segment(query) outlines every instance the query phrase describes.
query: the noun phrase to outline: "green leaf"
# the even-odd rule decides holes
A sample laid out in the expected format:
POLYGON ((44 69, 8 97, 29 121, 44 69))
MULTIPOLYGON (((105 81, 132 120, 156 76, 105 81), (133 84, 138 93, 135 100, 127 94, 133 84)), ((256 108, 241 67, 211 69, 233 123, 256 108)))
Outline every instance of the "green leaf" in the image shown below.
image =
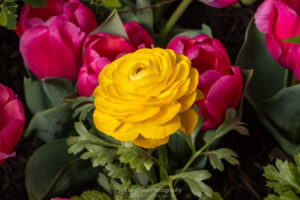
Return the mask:
MULTIPOLYGON (((8 13, 7 16, 7 23, 6 27, 10 30, 15 30, 17 25, 17 21, 15 13, 11 11, 11 13, 8 13)), ((16 3, 15 5, 17 5, 16 3)))
POLYGON ((252 70, 242 70, 243 82, 244 83, 243 92, 241 96, 241 99, 239 105, 237 109, 237 117, 240 121, 242 119, 243 109, 243 104, 246 94, 248 88, 250 83, 251 83, 251 81, 254 71, 252 70))
POLYGON ((71 114, 72 114, 70 106, 67 104, 63 104, 61 105, 56 107, 41 111, 37 112, 33 117, 30 122, 24 134, 25 137, 28 137, 31 133, 35 133, 38 137, 47 142, 50 141, 54 140, 59 138, 66 137, 71 130, 72 128, 71 123, 72 125, 71 114))
POLYGON ((123 37, 127 39, 128 39, 128 36, 126 32, 122 22, 119 16, 117 11, 115 9, 102 24, 91 33, 92 34, 100 32, 113 34, 116 35, 123 37))
POLYGON ((188 184, 190 188, 192 193, 196 196, 200 198, 202 198, 204 195, 208 197, 212 197, 213 193, 212 189, 202 181, 210 178, 211 176, 211 174, 206 170, 196 170, 198 171, 194 171, 177 174, 171 177, 174 179, 182 179, 188 184))
POLYGON ((111 163, 107 163, 107 166, 106 164, 105 168, 108 172, 107 175, 112 178, 117 179, 123 179, 128 181, 130 177, 129 169, 125 166, 123 166, 119 164, 114 164, 110 162, 111 163))
POLYGON ((3 9, 0 11, 0 26, 4 26, 4 28, 7 24, 8 19, 6 18, 8 18, 7 15, 6 11, 3 9))
POLYGON ((270 99, 263 102, 264 107, 264 111, 266 114, 267 119, 269 119, 272 125, 275 127, 290 141, 297 144, 300 142, 300 108, 299 104, 300 92, 300 84, 294 86, 285 88, 281 90, 275 95, 270 99))
POLYGON ((51 105, 51 107, 54 107, 62 104, 63 103, 62 100, 64 98, 73 92, 75 88, 75 86, 73 82, 67 79, 55 77, 49 77, 51 78, 46 78, 42 80, 42 86, 45 93, 50 101, 51 105))
POLYGON ((225 148, 221 148, 216 150, 205 152, 203 153, 208 156, 210 163, 214 169, 219 169, 217 170, 222 171, 224 170, 224 166, 221 160, 223 159, 230 163, 230 164, 234 165, 239 164, 239 161, 237 159, 238 155, 233 151, 231 149, 225 148))
POLYGON ((101 173, 99 173, 97 180, 98 184, 110 194, 112 194, 112 186, 109 179, 105 174, 101 173))
POLYGON ((160 190, 161 189, 169 184, 169 181, 163 181, 149 187, 135 186, 131 186, 129 192, 130 190, 130 194, 129 199, 132 200, 139 200, 143 199, 148 200, 155 200, 155 198, 160 190))
POLYGON ((102 0, 103 7, 104 6, 108 8, 117 8, 122 6, 122 4, 118 1, 120 0, 102 0))
POLYGON ((61 193, 71 187, 81 185, 85 182, 89 181, 95 178, 99 172, 99 169, 91 167, 89 162, 79 159, 67 153, 67 147, 65 139, 61 139, 46 144, 41 147, 33 153, 27 163, 25 175, 25 181, 26 187, 28 194, 29 200, 43 200, 49 199, 54 196, 61 193))
POLYGON ((119 159, 121 162, 130 164, 130 167, 136 169, 137 172, 140 173, 138 172, 150 171, 151 167, 152 167, 153 163, 151 155, 147 152, 136 146, 131 143, 123 143, 122 146, 120 146, 117 152, 120 156, 119 159))
POLYGON ((71 197, 71 200, 111 200, 107 194, 99 192, 100 191, 91 190, 93 191, 86 191, 82 193, 80 197, 78 196, 71 197))
MULTIPOLYGON (((153 21, 154 21, 153 17, 153 13, 151 8, 147 8, 149 9, 145 9, 138 11, 136 11, 137 21, 140 24, 149 31, 151 32, 149 33, 153 33, 153 21)), ((147 7, 151 7, 151 0, 136 0, 136 9, 144 8, 147 7)))
POLYGON ((45 0, 23 0, 24 3, 29 5, 34 8, 45 7, 47 5, 47 1, 45 0))
POLYGON ((42 82, 39 80, 34 80, 30 78, 24 77, 24 90, 26 103, 30 111, 34 114, 40 111, 47 109, 51 107, 51 103, 43 89, 42 82))
POLYGON ((109 143, 90 133, 81 122, 76 122, 74 125, 76 130, 79 135, 80 136, 71 136, 67 139, 67 143, 69 147, 69 148, 68 152, 73 154, 76 155, 84 150, 88 150, 82 154, 81 158, 85 160, 90 158, 93 164, 93 167, 101 166, 105 166, 108 163, 112 162, 118 156, 116 152, 118 150, 115 148, 108 148, 111 147, 115 147, 110 143, 109 143))
MULTIPOLYGON (((276 166, 271 165, 267 165, 264 169, 264 174, 263 174, 268 180, 267 182, 267 186, 273 189, 275 193, 276 193, 281 197, 277 199, 288 199, 296 196, 298 198, 293 198, 295 199, 299 199, 296 194, 300 195, 300 183, 299 179, 300 173, 300 165, 299 165, 300 153, 295 156, 296 165, 287 161, 284 162, 278 159, 276 160, 275 165, 276 166), (285 197, 287 198, 282 198, 285 197)), ((269 195, 268 198, 271 199, 276 199, 276 195, 269 195)))
POLYGON ((284 40, 284 42, 286 42, 300 44, 300 35, 294 37, 284 40))

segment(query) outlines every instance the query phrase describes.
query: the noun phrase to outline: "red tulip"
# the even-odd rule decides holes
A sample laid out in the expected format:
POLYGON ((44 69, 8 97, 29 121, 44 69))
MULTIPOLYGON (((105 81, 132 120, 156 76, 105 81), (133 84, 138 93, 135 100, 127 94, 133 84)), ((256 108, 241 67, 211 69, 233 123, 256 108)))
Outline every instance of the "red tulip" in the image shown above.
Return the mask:
POLYGON ((300 45, 291 43, 283 42, 287 39, 295 36, 300 35, 300 0, 265 0, 258 9, 255 15, 255 22, 258 29, 266 35, 266 44, 269 51, 273 58, 279 62, 283 66, 290 70, 294 71, 294 73, 298 80, 300 80, 300 45))
POLYGON ((79 72, 78 81, 78 93, 82 96, 90 96, 98 84, 98 76, 100 72, 106 65, 125 54, 133 52, 137 49, 142 48, 151 48, 154 44, 152 39, 148 32, 137 23, 135 22, 127 22, 124 26, 128 36, 129 40, 119 36, 106 33, 98 33, 88 36, 85 41, 84 46, 85 50, 84 53, 83 64, 79 72))
POLYGON ((25 117, 22 103, 13 92, 10 88, 5 86, 0 83, 0 114, 1 112, 0 119, 0 165, 4 162, 6 158, 14 156, 15 152, 12 153, 13 148, 14 148, 20 139, 22 135, 25 123, 25 117))
POLYGON ((97 23, 94 15, 90 9, 79 1, 77 0, 49 0, 46 7, 34 9, 26 5, 22 8, 20 19, 16 30, 17 34, 21 37, 20 42, 20 50, 25 61, 32 72, 40 79, 53 76, 66 78, 71 80, 76 81, 79 68, 81 64, 81 58, 83 42, 87 34, 97 27, 97 23))
POLYGON ((243 81, 240 68, 231 66, 229 57, 224 47, 220 41, 209 37, 205 35, 201 34, 193 38, 191 38, 184 36, 179 36, 172 40, 168 47, 168 48, 172 49, 177 53, 186 55, 192 61, 192 66, 198 70, 199 74, 199 79, 198 88, 204 93, 204 98, 198 102, 199 108, 199 113, 204 115, 205 121, 202 130, 215 129, 224 121, 226 109, 233 107, 236 108, 240 100, 243 88, 243 81))
POLYGON ((222 8, 230 6, 238 2, 240 0, 199 0, 202 2, 210 6, 215 7, 222 8))

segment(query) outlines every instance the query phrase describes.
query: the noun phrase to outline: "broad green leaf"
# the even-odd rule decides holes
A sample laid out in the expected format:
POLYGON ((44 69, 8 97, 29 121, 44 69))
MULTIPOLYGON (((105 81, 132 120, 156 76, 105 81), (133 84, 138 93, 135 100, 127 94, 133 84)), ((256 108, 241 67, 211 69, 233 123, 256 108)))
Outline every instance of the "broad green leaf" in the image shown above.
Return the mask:
POLYGON ((24 3, 29 5, 34 8, 45 7, 47 5, 47 1, 45 0, 23 0, 24 3))
POLYGON ((27 163, 25 175, 25 182, 29 200, 46 200, 61 193, 71 187, 81 185, 85 183, 83 182, 89 181, 95 178, 99 172, 99 169, 95 168, 92 168, 89 161, 84 161, 75 157, 72 155, 67 153, 67 147, 65 139, 61 139, 46 144, 41 147, 33 153, 27 163))
POLYGON ((0 26, 4 26, 5 27, 7 25, 8 19, 6 11, 3 9, 1 9, 0 14, 0 26))
POLYGON ((300 44, 300 35, 294 37, 284 40, 284 42, 286 42, 300 44))
POLYGON ((152 167, 153 163, 151 155, 147 152, 136 146, 131 143, 123 143, 122 146, 120 146, 117 152, 120 156, 119 159, 121 162, 130 164, 130 167, 134 169, 139 173, 139 172, 150 171, 151 167, 152 167))
POLYGON ((33 117, 30 122, 24 134, 25 137, 29 136, 31 133, 35 133, 39 138, 47 142, 50 141, 54 140, 59 138, 66 137, 72 128, 72 122, 71 117, 72 111, 69 104, 62 104, 62 105, 45 110, 37 112, 33 117))
POLYGON ((71 197, 71 200, 111 200, 107 194, 99 192, 100 191, 91 190, 93 191, 86 191, 82 193, 80 197, 78 196, 71 197))
POLYGON ((92 34, 100 32, 108 33, 116 35, 118 35, 127 39, 128 39, 128 36, 126 32, 122 22, 118 14, 117 10, 114 10, 102 24, 91 33, 92 34))
POLYGON ((118 1, 120 0, 102 0, 103 7, 104 6, 110 8, 117 8, 122 6, 122 4, 118 1))
POLYGON ((123 22, 136 21, 138 21, 136 14, 134 11, 136 9, 136 5, 130 0, 123 0, 124 3, 122 4, 122 8, 120 8, 117 10, 121 12, 119 13, 121 18, 123 22))
POLYGON ((34 80, 30 78, 24 77, 24 90, 26 103, 30 111, 34 114, 40 111, 47 109, 51 107, 51 103, 43 89, 42 82, 39 80, 34 80))
POLYGON ((247 90, 248 87, 251 82, 251 81, 253 74, 253 70, 242 70, 243 82, 244 84, 243 88, 243 92, 241 96, 241 99, 239 105, 237 109, 237 117, 240 121, 242 119, 243 109, 243 104, 244 100, 247 90))
POLYGON ((211 176, 211 174, 206 170, 198 170, 196 171, 186 172, 174 175, 174 176, 171 177, 174 179, 182 179, 188 184, 190 188, 192 193, 196 196, 200 198, 204 197, 204 195, 208 197, 212 197, 213 193, 212 189, 202 181, 210 178, 211 176))
POLYGON ((267 99, 273 96, 280 90, 286 86, 286 70, 275 61, 267 50, 265 42, 265 36, 257 30, 253 18, 248 26, 245 37, 245 41, 240 51, 237 59, 235 65, 240 67, 243 69, 253 69, 254 71, 251 82, 250 83, 246 95, 249 101, 258 109, 262 109, 262 100, 267 99))
POLYGON ((224 170, 224 166, 221 160, 223 159, 230 163, 230 164, 234 165, 239 164, 239 161, 237 159, 238 155, 233 151, 231 149, 225 148, 221 148, 216 150, 205 152, 203 153, 208 156, 210 163, 214 169, 219 169, 217 170, 222 171, 224 170))
MULTIPOLYGON (((136 11, 137 20, 139 24, 140 24, 145 28, 151 33, 153 33, 153 20, 154 22, 152 8, 147 8, 149 9, 144 9, 140 11, 136 11)), ((151 0, 136 0, 136 9, 144 8, 147 7, 151 7, 151 0)))
POLYGON ((44 91, 51 103, 51 107, 54 107, 62 104, 63 103, 62 100, 64 98, 73 92, 75 88, 75 86, 73 82, 67 79, 56 77, 49 77, 51 78, 46 78, 42 80, 42 86, 44 91))
POLYGON ((264 111, 266 114, 267 119, 269 119, 272 125, 282 133, 288 139, 292 142, 298 144, 300 141, 300 108, 299 104, 300 94, 300 84, 294 86, 285 88, 280 91, 270 99, 263 102, 264 104, 264 111))

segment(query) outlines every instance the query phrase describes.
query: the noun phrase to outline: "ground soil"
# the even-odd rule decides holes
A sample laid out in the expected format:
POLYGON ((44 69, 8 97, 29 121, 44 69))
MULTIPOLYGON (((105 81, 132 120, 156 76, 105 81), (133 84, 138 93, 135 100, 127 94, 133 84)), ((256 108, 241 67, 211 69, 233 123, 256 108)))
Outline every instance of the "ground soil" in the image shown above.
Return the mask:
MULTIPOLYGON (((228 147, 234 150, 239 156, 240 162, 240 166, 225 165, 225 171, 221 172, 214 170, 209 166, 207 167, 213 175, 211 179, 207 182, 214 190, 219 192, 225 200, 254 200, 263 199, 270 191, 265 185, 265 180, 262 175, 264 166, 270 161, 270 155, 284 159, 288 159, 288 156, 282 152, 279 146, 268 132, 258 120, 253 109, 246 100, 244 107, 244 114, 243 121, 247 122, 250 133, 250 136, 242 136, 235 133, 231 133, 224 138, 220 143, 220 147, 228 147)), ((203 22, 212 28, 214 37, 220 39, 224 44, 229 53, 231 59, 233 63, 243 42, 246 26, 256 10, 258 3, 249 7, 234 7, 222 9, 211 8, 195 0, 179 21, 179 25, 186 28, 200 28, 203 22)), ((26 200, 27 196, 24 183, 24 176, 26 163, 30 155, 44 143, 34 136, 29 138, 22 138, 15 150, 18 156, 8 159, 0 168, 0 200, 26 200)), ((23 78, 26 73, 21 56, 18 49, 19 41, 17 35, 13 32, 0 27, 0 82, 12 88, 18 94, 25 106, 23 84, 23 78)), ((81 187, 80 189, 74 188, 66 193, 65 196, 78 194, 86 188, 81 187)), ((25 105, 26 116, 29 122, 31 115, 25 105)), ((96 187, 94 183, 90 183, 87 187, 91 188, 96 187)), ((188 197, 183 198, 188 200, 188 197)))

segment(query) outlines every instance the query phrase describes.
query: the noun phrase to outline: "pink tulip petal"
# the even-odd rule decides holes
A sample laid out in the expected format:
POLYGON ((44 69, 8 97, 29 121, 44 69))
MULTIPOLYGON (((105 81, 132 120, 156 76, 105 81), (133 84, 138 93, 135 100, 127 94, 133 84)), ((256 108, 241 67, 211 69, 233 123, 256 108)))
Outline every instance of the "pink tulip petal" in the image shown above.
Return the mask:
POLYGON ((213 7, 222 8, 230 6, 238 2, 240 0, 199 0, 202 2, 208 5, 213 7))
POLYGON ((204 103, 205 108, 203 114, 204 114, 205 122, 201 130, 206 130, 216 128, 223 121, 225 117, 225 113, 226 109, 231 107, 235 108, 239 103, 243 88, 243 81, 240 69, 237 67, 232 67, 233 75, 227 75, 222 77, 217 81, 215 83, 211 88, 209 92, 205 98, 204 103))
POLYGON ((0 85, 0 108, 8 101, 10 97, 10 93, 9 92, 7 89, 7 87, 1 84, 0 85))
POLYGON ((172 49, 175 53, 180 54, 185 54, 186 51, 194 45, 195 41, 192 39, 186 36, 177 36, 170 42, 167 48, 170 49, 172 49))
POLYGON ((143 48, 151 48, 151 46, 154 46, 154 42, 152 38, 148 32, 140 25, 136 22, 132 21, 124 24, 124 27, 126 31, 130 41, 136 49, 143 48))
POLYGON ((50 20, 43 26, 34 27, 25 32, 20 41, 20 50, 27 64, 32 72, 40 79, 53 76, 62 77, 75 81, 77 77, 77 70, 80 64, 81 46, 85 35, 80 29, 70 22, 65 21, 60 17, 55 17, 50 20))
POLYGON ((274 16, 275 16, 275 1, 277 0, 265 0, 258 9, 255 15, 255 22, 257 27, 261 32, 265 33, 269 33, 272 29, 274 16))

